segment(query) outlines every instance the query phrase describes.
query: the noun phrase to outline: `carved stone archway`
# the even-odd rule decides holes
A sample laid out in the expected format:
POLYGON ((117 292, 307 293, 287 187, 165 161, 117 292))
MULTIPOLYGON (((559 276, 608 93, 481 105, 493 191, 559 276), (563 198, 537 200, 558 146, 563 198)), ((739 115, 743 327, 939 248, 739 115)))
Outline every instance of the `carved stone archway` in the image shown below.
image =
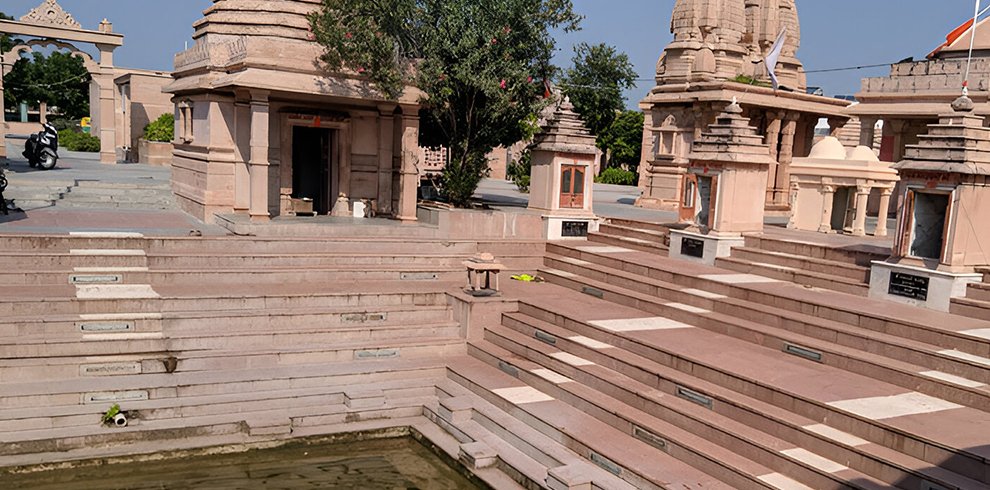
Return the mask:
MULTIPOLYGON (((0 33, 15 36, 24 36, 32 39, 17 46, 7 53, 0 53, 0 73, 7 74, 24 51, 32 51, 35 46, 54 46, 68 50, 81 58, 92 76, 98 95, 91 98, 91 112, 94 133, 101 138, 101 163, 116 163, 116 140, 114 94, 115 69, 113 63, 113 51, 123 44, 123 35, 112 32, 112 24, 105 19, 96 31, 85 29, 54 0, 45 0, 42 4, 16 21, 0 20, 0 33), (98 60, 77 48, 73 43, 91 43, 100 51, 98 60)), ((0 119, 0 160, 6 158, 6 145, 7 123, 0 119)), ((3 82, 0 76, 0 118, 3 113, 3 82)))

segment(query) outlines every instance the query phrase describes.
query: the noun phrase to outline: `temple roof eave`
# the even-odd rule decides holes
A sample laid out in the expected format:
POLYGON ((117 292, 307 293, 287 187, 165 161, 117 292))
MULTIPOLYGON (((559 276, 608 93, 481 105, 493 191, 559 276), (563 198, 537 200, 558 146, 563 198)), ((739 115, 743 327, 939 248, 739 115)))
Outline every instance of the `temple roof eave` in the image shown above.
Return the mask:
POLYGON ((699 102, 720 102, 729 103, 735 98, 744 106, 789 110, 826 117, 850 118, 850 115, 846 112, 850 102, 844 100, 787 91, 775 91, 769 88, 754 86, 732 82, 704 82, 706 83, 689 84, 689 90, 683 91, 684 83, 669 87, 663 86, 656 87, 642 102, 640 106, 650 106, 656 104, 668 104, 677 103, 690 105, 699 102))

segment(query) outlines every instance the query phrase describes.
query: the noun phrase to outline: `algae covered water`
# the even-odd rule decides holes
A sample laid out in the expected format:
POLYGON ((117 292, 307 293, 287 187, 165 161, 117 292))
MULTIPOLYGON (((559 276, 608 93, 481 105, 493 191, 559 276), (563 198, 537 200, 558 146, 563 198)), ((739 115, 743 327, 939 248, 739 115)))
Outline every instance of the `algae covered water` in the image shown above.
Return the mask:
POLYGON ((297 444, 275 449, 256 450, 243 453, 84 467, 38 473, 0 476, 0 489, 58 490, 174 490, 195 489, 228 490, 270 489, 275 490, 328 489, 381 490, 475 490, 479 488, 435 455, 432 451, 410 438, 356 442, 344 444, 313 445, 297 444))

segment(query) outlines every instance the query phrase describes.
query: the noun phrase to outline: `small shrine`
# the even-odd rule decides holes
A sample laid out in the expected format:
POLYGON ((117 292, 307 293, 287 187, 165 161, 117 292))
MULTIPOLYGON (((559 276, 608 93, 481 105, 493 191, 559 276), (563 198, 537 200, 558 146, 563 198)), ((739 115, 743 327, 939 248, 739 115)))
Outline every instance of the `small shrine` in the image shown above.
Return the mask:
POLYGON ((680 220, 690 226, 683 230, 671 230, 670 257, 712 264, 719 257, 729 256, 731 247, 743 245, 743 234, 763 232, 765 194, 769 166, 774 163, 764 139, 743 115, 743 109, 734 100, 702 136, 693 143, 683 184, 683 197, 680 206, 680 220))
POLYGON ((583 124, 570 101, 565 97, 547 121, 541 132, 536 135, 531 152, 531 178, 529 208, 543 213, 546 238, 550 240, 586 237, 590 231, 597 231, 598 223, 593 211, 594 164, 597 156, 596 139, 583 124))
POLYGON ((905 159, 893 166, 900 174, 904 189, 902 209, 899 214, 892 255, 887 261, 873 263, 869 295, 948 312, 951 298, 965 296, 968 283, 981 281, 983 275, 976 273, 976 268, 990 264, 990 229, 978 216, 990 212, 990 129, 984 126, 984 118, 973 113, 974 103, 965 95, 952 104, 953 112, 941 116, 938 123, 930 125, 928 134, 921 136, 918 144, 907 147, 905 159))
POLYGON ((870 148, 861 146, 847 150, 836 137, 828 136, 814 146, 809 157, 794 160, 791 169, 791 204, 792 214, 787 228, 825 233, 845 233, 857 236, 867 235, 867 215, 869 199, 872 193, 880 194, 878 221, 873 233, 877 237, 885 237, 888 233, 886 219, 889 213, 892 194, 899 179, 897 172, 887 163, 882 163, 870 148))

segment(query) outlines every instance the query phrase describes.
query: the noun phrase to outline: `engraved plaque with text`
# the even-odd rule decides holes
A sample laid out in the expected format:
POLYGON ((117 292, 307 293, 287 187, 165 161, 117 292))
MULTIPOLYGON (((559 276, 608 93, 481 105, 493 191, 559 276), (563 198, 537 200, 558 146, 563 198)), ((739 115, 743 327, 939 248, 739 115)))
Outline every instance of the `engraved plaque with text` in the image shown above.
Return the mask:
POLYGON ((692 238, 682 237, 681 250, 682 255, 699 258, 704 258, 704 241, 692 238))
POLYGON ((897 272, 891 272, 888 294, 923 301, 927 301, 930 278, 897 272))

